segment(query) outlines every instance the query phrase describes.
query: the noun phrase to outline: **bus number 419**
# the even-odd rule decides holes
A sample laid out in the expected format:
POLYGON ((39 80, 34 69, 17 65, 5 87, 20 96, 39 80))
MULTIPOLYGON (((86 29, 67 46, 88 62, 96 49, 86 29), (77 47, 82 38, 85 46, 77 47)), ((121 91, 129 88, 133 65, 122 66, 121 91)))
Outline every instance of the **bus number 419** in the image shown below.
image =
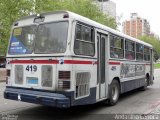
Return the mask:
POLYGON ((26 70, 27 71, 36 72, 37 70, 37 66, 35 65, 27 65, 26 70))

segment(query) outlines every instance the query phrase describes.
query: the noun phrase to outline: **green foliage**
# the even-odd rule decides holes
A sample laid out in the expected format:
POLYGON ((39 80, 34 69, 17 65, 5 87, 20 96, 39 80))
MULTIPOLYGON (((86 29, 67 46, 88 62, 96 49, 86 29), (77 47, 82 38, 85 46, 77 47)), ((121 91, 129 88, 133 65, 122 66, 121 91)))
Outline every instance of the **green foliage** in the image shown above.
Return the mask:
POLYGON ((23 16, 28 15, 29 15, 29 14, 33 7, 32 2, 29 0, 1 0, 0 5, 0 54, 5 54, 7 48, 9 36, 10 36, 11 26, 16 19, 18 19, 23 16))
POLYGON ((5 53, 7 48, 8 40, 10 35, 11 27, 14 21, 24 16, 29 16, 27 15, 33 14, 51 11, 60 10, 66 10, 74 12, 103 24, 113 28, 116 29, 116 23, 115 19, 111 18, 108 16, 103 14, 95 4, 93 4, 93 1, 95 0, 1 0, 0 5, 0 48, 0 52, 3 53, 1 52, 5 53))
POLYGON ((143 36, 139 38, 139 39, 152 45, 154 49, 154 56, 155 60, 158 60, 160 56, 160 40, 158 38, 147 36, 143 36))
POLYGON ((159 69, 160 67, 160 63, 155 63, 154 66, 155 69, 159 69))
POLYGON ((117 26, 116 23, 115 19, 103 14, 99 9, 97 6, 98 5, 93 4, 94 0, 44 0, 46 1, 42 0, 36 0, 35 3, 35 11, 36 13, 43 12, 59 10, 66 10, 74 12, 81 15, 89 18, 93 20, 108 26, 112 28, 116 29, 117 26), (60 1, 62 2, 59 2, 60 1))

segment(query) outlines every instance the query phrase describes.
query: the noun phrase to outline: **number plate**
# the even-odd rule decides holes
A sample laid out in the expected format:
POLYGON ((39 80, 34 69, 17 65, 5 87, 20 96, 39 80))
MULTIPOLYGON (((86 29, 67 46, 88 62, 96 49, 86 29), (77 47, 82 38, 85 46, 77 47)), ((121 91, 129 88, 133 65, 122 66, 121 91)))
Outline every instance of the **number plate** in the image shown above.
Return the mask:
POLYGON ((37 85, 38 83, 38 78, 31 77, 27 77, 27 83, 30 84, 37 85))

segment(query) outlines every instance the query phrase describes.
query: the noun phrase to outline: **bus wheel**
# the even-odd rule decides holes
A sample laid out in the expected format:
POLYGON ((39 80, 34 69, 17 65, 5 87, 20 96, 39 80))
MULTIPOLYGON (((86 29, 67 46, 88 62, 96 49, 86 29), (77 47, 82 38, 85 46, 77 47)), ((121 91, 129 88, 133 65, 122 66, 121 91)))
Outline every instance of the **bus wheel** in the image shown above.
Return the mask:
POLYGON ((109 93, 109 100, 108 101, 109 105, 113 106, 114 105, 118 102, 120 91, 120 86, 117 80, 113 80, 110 86, 109 93))
POLYGON ((146 90, 149 83, 149 77, 147 75, 145 79, 145 85, 140 89, 143 91, 145 91, 146 90))

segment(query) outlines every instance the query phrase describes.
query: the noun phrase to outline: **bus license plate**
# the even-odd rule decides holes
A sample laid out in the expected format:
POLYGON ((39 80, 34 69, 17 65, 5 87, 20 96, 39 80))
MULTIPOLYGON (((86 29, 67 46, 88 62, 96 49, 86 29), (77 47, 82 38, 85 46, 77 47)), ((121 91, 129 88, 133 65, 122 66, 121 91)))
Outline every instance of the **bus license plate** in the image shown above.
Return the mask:
POLYGON ((38 84, 38 78, 29 77, 28 79, 27 77, 27 83, 29 84, 33 84, 34 85, 38 84))

